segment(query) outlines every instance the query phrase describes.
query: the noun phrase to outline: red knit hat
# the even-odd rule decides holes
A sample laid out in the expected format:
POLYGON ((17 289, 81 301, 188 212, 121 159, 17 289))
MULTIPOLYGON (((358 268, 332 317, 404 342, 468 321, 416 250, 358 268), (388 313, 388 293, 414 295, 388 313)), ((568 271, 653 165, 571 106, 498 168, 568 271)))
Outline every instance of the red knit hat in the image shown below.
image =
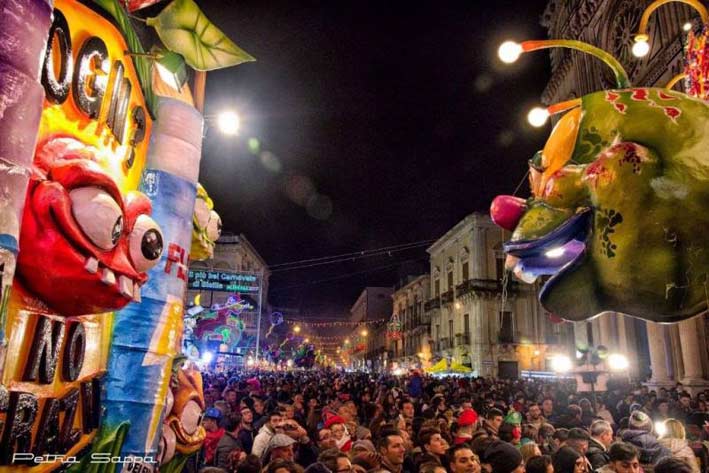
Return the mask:
POLYGON ((467 426, 472 425, 476 423, 478 419, 478 415, 475 410, 471 409, 464 409, 458 418, 458 426, 467 426))
POLYGON ((325 422, 324 424, 324 428, 329 429, 332 425, 337 424, 345 424, 345 420, 341 417, 336 415, 332 415, 332 416, 327 417, 325 422))

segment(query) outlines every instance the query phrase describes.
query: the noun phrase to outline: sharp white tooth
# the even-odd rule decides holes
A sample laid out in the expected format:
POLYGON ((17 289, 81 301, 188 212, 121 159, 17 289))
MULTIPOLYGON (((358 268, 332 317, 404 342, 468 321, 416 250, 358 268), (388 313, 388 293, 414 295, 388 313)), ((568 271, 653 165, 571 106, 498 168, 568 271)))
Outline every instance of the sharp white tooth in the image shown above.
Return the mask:
POLYGON ((132 298, 133 294, 133 284, 131 280, 127 277, 122 274, 119 278, 119 282, 118 284, 120 293, 127 297, 132 298))
POLYGON ((92 257, 88 257, 85 263, 85 268, 89 273, 93 274, 97 273, 98 269, 98 260, 92 257))
POLYGON ((133 300, 137 302, 141 302, 141 289, 139 285, 140 284, 135 283, 133 290, 133 300))
POLYGON ((101 281, 104 283, 108 285, 112 285, 116 283, 115 275, 114 274, 110 269, 106 268, 104 268, 102 274, 101 281))

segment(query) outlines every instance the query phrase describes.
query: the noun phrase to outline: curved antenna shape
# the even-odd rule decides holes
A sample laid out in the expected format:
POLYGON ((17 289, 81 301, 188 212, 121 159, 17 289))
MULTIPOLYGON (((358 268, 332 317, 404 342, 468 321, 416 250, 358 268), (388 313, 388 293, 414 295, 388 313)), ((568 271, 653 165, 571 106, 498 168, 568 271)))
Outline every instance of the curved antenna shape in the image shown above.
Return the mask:
POLYGON ((696 10, 700 16, 702 23, 706 24, 709 17, 706 7, 699 0, 654 0, 644 11, 640 21, 638 31, 634 37, 635 43, 632 49, 633 54, 637 57, 644 57, 650 50, 648 42, 650 38, 647 32, 647 28, 650 17, 654 11, 665 4, 677 2, 685 4, 690 6, 696 10))
POLYGON ((665 85, 665 89, 668 90, 672 89, 676 84, 687 77, 687 73, 680 73, 676 75, 665 85))
POLYGON ((589 54, 601 60, 613 71, 616 81, 617 88, 626 88, 630 87, 630 82, 626 71, 617 59, 609 53, 597 47, 581 41, 576 40, 558 39, 556 40, 537 40, 525 41, 520 44, 522 52, 527 52, 557 47, 573 49, 589 54))

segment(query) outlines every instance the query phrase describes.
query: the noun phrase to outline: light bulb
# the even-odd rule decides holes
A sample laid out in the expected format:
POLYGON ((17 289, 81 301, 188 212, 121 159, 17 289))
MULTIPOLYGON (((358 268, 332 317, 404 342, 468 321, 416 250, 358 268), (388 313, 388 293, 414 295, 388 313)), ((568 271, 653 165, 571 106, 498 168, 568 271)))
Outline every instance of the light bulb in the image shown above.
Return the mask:
POLYGON ((227 135, 235 135, 238 133, 240 126, 240 118, 236 112, 230 111, 226 111, 219 114, 217 118, 217 122, 219 130, 223 133, 227 135))
POLYGON ((689 32, 692 28, 692 24, 691 22, 687 22, 683 25, 683 29, 685 32, 689 32))
POLYGON ((539 127, 543 126, 546 122, 549 116, 549 114, 547 110, 543 108, 539 107, 535 107, 529 111, 527 117, 528 121, 531 125, 535 127, 539 127))
POLYGON ((643 38, 636 38, 635 42, 632 47, 632 54, 636 57, 640 58, 646 56, 650 50, 650 46, 647 40, 643 38))
POLYGON ((507 41, 502 43, 498 49, 498 56, 500 60, 506 63, 512 63, 516 61, 523 52, 522 46, 520 44, 513 41, 507 41))

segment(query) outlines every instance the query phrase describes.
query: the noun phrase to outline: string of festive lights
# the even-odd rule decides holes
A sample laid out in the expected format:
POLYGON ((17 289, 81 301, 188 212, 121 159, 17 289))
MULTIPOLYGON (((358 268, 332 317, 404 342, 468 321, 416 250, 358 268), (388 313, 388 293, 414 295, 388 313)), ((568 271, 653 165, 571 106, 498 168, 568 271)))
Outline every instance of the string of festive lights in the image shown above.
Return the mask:
POLYGON ((355 322, 351 321, 316 322, 312 322, 292 320, 285 320, 284 323, 291 325, 305 327, 316 327, 320 328, 335 327, 354 327, 364 325, 377 325, 386 323, 389 319, 378 319, 376 320, 368 320, 355 322))

